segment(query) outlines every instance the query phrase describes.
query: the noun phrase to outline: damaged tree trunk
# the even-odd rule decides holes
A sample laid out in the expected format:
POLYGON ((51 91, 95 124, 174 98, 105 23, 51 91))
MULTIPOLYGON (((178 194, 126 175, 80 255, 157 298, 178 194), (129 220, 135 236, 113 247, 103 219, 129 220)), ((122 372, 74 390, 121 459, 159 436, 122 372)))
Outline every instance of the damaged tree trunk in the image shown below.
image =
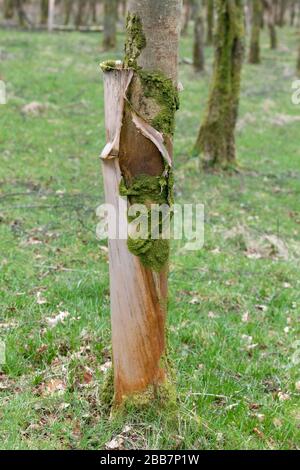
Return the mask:
POLYGON ((243 0, 218 0, 216 3, 218 16, 216 29, 215 40, 216 47, 215 51, 214 68, 208 104, 195 147, 195 154, 202 156, 202 164, 204 168, 215 167, 227 168, 236 165, 235 129, 238 113, 242 64, 244 55, 244 31, 243 0))
MULTIPOLYGON (((181 0, 131 0, 128 7, 127 32, 124 63, 110 61, 102 64, 105 87, 105 111, 107 144, 102 154, 106 201, 111 204, 119 211, 119 195, 127 197, 129 207, 136 202, 145 205, 150 223, 150 204, 172 205, 172 140, 174 129, 175 112, 178 107, 177 74, 178 52, 178 42, 180 30, 181 0)), ((120 232, 116 240, 109 239, 110 280, 113 356, 115 403, 120 404, 125 397, 139 393, 151 399, 167 382, 167 373, 164 361, 166 352, 165 333, 169 240, 164 240, 160 231, 157 239, 153 239, 150 233, 143 239, 121 239, 120 232)))

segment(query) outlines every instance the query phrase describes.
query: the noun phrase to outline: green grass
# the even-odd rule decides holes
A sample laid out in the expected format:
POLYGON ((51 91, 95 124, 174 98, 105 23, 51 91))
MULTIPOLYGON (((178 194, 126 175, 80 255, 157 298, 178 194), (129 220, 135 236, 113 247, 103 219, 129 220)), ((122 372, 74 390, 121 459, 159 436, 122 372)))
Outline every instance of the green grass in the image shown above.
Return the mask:
MULTIPOLYGON (((164 410, 158 411, 155 407, 110 418, 101 396, 101 387, 105 378, 102 366, 111 358, 107 253, 95 235, 97 220, 94 209, 103 201, 101 169, 98 156, 104 144, 103 89, 98 63, 111 57, 100 52, 101 38, 95 34, 49 34, 0 31, 0 76, 7 84, 9 104, 0 107, 0 297, 0 339, 6 343, 6 362, 0 373, 0 448, 6 449, 101 449, 127 426, 124 446, 129 448, 172 449, 295 449, 300 443, 299 373, 298 354, 300 295, 299 261, 300 255, 300 168, 299 121, 286 122, 286 116, 299 117, 300 108, 291 104, 291 89, 296 61, 296 37, 293 30, 280 30, 281 46, 278 51, 269 51, 267 36, 263 36, 262 65, 244 67, 239 129, 237 138, 240 174, 200 174, 198 159, 192 158, 191 153, 207 97, 211 71, 212 49, 207 49, 207 73, 196 77, 189 65, 180 65, 180 79, 184 85, 175 139, 176 199, 178 203, 197 202, 206 204, 205 247, 197 252, 186 252, 182 242, 173 243, 170 278, 169 329, 170 354, 176 370, 178 398, 178 419, 169 421, 164 410), (257 257, 257 240, 266 234, 275 235, 288 246, 289 260, 273 256, 257 257), (24 115, 21 108, 34 100, 47 105, 47 109, 38 117, 24 115), (60 311, 69 311, 69 317, 52 329, 47 324, 47 317, 55 316, 60 311), (252 256, 245 256, 245 234, 251 238, 252 256), (243 231, 226 238, 224 233, 242 225, 243 231), (38 304, 37 292, 48 302, 38 304)), ((191 37, 181 40, 181 57, 191 57, 191 37)), ((120 34, 118 53, 112 57, 121 58, 123 38, 120 34)))

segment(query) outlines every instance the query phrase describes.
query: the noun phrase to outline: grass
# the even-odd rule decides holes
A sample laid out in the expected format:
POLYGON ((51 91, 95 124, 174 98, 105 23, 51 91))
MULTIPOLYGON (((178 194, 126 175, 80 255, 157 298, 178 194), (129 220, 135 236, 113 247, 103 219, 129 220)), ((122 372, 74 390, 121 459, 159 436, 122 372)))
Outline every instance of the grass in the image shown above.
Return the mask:
MULTIPOLYGON (((300 243, 300 179, 299 108, 291 103, 291 89, 296 61, 296 34, 287 28, 280 31, 281 46, 278 51, 269 51, 267 35, 263 35, 262 65, 244 67, 239 127, 237 138, 240 172, 233 174, 200 174, 198 159, 192 158, 191 153, 207 97, 211 71, 212 49, 207 49, 207 73, 196 77, 190 65, 180 65, 180 79, 184 85, 181 110, 178 114, 175 147, 177 202, 198 202, 206 204, 205 247, 197 252, 186 252, 182 242, 173 243, 170 278, 169 329, 170 354, 176 370, 178 398, 178 419, 169 421, 166 411, 154 407, 110 418, 100 392, 111 357, 107 250, 95 237, 96 220, 95 209, 103 200, 101 169, 98 156, 104 144, 103 89, 98 63, 111 57, 100 52, 101 38, 95 34, 86 35, 78 33, 55 34, 0 31, 1 77, 7 83, 8 105, 0 107, 0 297, 0 339, 6 344, 6 361, 0 373, 0 449, 102 449, 114 438, 127 448, 170 449, 299 449, 300 430, 299 385, 299 341, 300 283, 299 273, 300 243), (21 109, 33 100, 48 106, 38 117, 24 114, 21 109), (47 320, 61 311, 70 313, 64 321, 51 329, 47 320), (261 247, 265 235, 277 236, 275 244, 261 247)), ((191 56, 191 37, 181 40, 181 58, 191 56)), ((112 56, 121 59, 123 38, 120 34, 118 52, 112 56)))

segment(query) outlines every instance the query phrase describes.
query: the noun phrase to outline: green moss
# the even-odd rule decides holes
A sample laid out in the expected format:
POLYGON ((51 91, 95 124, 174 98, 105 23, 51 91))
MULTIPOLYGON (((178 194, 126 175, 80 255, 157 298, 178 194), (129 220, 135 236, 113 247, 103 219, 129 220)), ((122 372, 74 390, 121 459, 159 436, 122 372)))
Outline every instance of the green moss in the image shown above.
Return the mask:
POLYGON ((152 119, 151 124, 155 129, 161 132, 165 135, 173 135, 175 127, 175 114, 179 107, 179 94, 171 79, 166 76, 161 72, 150 72, 142 70, 138 72, 139 76, 141 80, 144 92, 146 98, 150 98, 156 101, 160 108, 160 112, 152 119))
POLYGON ((140 55, 141 51, 146 47, 146 38, 143 32, 142 22, 138 15, 129 13, 128 12, 126 25, 127 35, 125 45, 125 66, 131 68, 138 69, 137 60, 140 55))
MULTIPOLYGON (((173 201, 173 178, 172 171, 165 176, 158 177, 146 175, 140 175, 134 179, 130 187, 126 187, 125 183, 122 179, 120 186, 120 195, 129 197, 131 204, 145 204, 148 208, 148 238, 144 239, 140 238, 136 239, 128 238, 128 248, 131 253, 140 258, 143 265, 154 271, 159 272, 164 268, 169 258, 169 240, 162 239, 162 225, 160 222, 159 230, 160 238, 156 239, 151 239, 151 204, 166 204, 171 206, 173 201)), ((129 217, 130 222, 134 221, 134 217, 129 217)))
POLYGON ((101 68, 103 72, 107 72, 112 71, 118 68, 122 65, 121 61, 112 60, 109 60, 105 61, 100 64, 100 68, 101 68))

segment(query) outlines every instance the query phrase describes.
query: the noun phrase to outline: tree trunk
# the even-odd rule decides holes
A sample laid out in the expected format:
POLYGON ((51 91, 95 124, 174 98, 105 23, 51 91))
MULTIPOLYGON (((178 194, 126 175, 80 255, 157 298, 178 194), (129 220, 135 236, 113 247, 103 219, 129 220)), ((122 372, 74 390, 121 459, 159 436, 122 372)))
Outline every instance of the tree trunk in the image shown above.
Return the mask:
POLYGON ((182 28, 181 33, 184 37, 188 32, 188 29, 190 21, 191 11, 191 0, 183 0, 184 10, 184 15, 182 28))
POLYGON ((77 12, 75 20, 75 25, 78 29, 81 25, 83 25, 85 17, 85 13, 87 4, 87 0, 79 0, 77 12))
POLYGON ((104 21, 103 44, 103 49, 106 50, 114 49, 116 46, 116 28, 117 16, 118 0, 104 0, 104 21))
POLYGON ((276 22, 276 15, 275 11, 274 4, 271 0, 263 0, 263 5, 267 15, 267 21, 269 30, 270 38, 270 46, 273 50, 277 49, 278 43, 277 39, 276 22))
POLYGON ((73 1, 75 0, 64 0, 64 25, 66 26, 69 24, 73 8, 73 1))
POLYGON ((250 44, 249 63, 251 64, 260 64, 260 31, 261 27, 262 5, 261 0, 253 0, 252 13, 252 17, 251 40, 250 44))
POLYGON ((55 0, 49 0, 48 5, 48 30, 50 33, 53 29, 55 16, 55 0))
POLYGON ((214 1, 216 0, 207 0, 207 36, 206 41, 207 45, 212 45, 213 41, 214 20, 214 1))
POLYGON ((285 24, 285 16, 288 4, 288 1, 286 0, 280 0, 279 3, 278 21, 278 26, 283 27, 285 24))
POLYGON ((48 20, 48 6, 49 0, 41 0, 40 5, 40 21, 42 25, 46 25, 48 20))
POLYGON ((214 166, 224 168, 233 166, 236 162, 235 135, 235 129, 238 113, 241 73, 244 51, 244 31, 243 0, 216 0, 217 11, 216 44, 213 76, 208 105, 195 147, 195 152, 203 157, 202 163, 205 168, 214 166))
MULTIPOLYGON (((180 30, 181 0, 130 0, 128 16, 124 66, 110 61, 103 64, 105 84, 105 106, 107 137, 108 142, 102 154, 106 200, 118 208, 119 186, 121 194, 128 197, 130 205, 136 202, 147 204, 148 210, 147 217, 150 222, 150 203, 156 203, 170 205, 172 198, 172 142, 175 112, 178 106, 177 80, 178 42, 180 30)), ((154 240, 149 234, 147 240, 109 240, 112 332, 115 402, 120 404, 124 397, 139 393, 151 399, 166 384, 167 376, 164 361, 166 351, 165 342, 165 329, 169 241, 163 239, 160 231, 158 239, 154 240)))
POLYGON ((196 72, 203 72, 205 68, 204 44, 204 26, 201 8, 202 6, 202 0, 197 0, 197 8, 194 12, 196 16, 195 20, 194 31, 194 39, 193 58, 193 62, 194 68, 196 72))
MULTIPOLYGON (((297 67, 297 74, 299 78, 300 76, 300 36, 298 40, 299 43, 298 48, 298 52, 297 67)), ((299 37, 300 35, 300 30, 299 32, 299 37)))
POLYGON ((4 3, 4 18, 7 19, 12 19, 14 15, 14 0, 5 0, 4 3))

